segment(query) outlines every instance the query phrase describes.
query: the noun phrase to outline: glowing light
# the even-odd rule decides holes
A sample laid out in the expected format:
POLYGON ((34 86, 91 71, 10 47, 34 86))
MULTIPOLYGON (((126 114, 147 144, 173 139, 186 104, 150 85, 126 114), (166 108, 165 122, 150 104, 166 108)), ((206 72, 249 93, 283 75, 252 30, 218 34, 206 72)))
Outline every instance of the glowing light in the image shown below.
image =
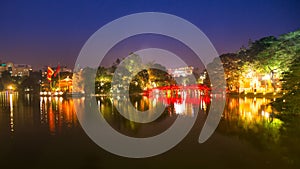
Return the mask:
POLYGON ((14 132, 14 120, 13 105, 13 95, 11 94, 9 95, 10 99, 10 122, 11 132, 14 132))
POLYGON ((138 106, 138 105, 137 101, 136 100, 135 105, 134 103, 136 110, 138 106))
POLYGON ((264 76, 263 75, 262 80, 270 80, 270 75, 268 74, 264 76))
POLYGON ((269 118, 269 113, 267 112, 265 112, 264 116, 267 118, 269 118))
POLYGON ((174 107, 176 114, 183 114, 185 110, 185 105, 184 104, 174 103, 174 107))
POLYGON ((152 85, 153 87, 157 87, 157 86, 155 82, 153 82, 152 85))
POLYGON ((8 88, 9 90, 13 90, 13 86, 11 85, 9 85, 8 88))
POLYGON ((171 96, 171 90, 167 90, 167 98, 170 98, 171 96))

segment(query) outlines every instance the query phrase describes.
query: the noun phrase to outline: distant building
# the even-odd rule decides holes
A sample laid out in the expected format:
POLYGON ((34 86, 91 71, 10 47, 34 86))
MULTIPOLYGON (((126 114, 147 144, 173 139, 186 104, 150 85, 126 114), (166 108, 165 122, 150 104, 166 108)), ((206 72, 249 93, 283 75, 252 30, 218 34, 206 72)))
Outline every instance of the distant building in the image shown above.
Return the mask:
POLYGON ((12 66, 15 66, 13 67, 12 67, 12 71, 11 76, 21 76, 19 77, 25 76, 29 76, 31 71, 32 71, 32 69, 31 65, 23 64, 16 64, 12 66))
POLYGON ((193 74, 193 69, 195 69, 191 66, 187 66, 189 67, 184 67, 172 69, 168 69, 167 72, 168 70, 168 74, 169 74, 173 77, 185 77, 193 74))
POLYGON ((3 72, 7 70, 6 63, 2 63, 0 60, 0 76, 2 73, 3 72))
POLYGON ((32 71, 32 67, 31 65, 23 64, 15 64, 12 62, 8 62, 4 63, 0 63, 0 76, 4 71, 8 71, 9 72, 11 76, 16 76, 14 77, 18 76, 20 77, 25 76, 29 76, 31 71, 32 71))

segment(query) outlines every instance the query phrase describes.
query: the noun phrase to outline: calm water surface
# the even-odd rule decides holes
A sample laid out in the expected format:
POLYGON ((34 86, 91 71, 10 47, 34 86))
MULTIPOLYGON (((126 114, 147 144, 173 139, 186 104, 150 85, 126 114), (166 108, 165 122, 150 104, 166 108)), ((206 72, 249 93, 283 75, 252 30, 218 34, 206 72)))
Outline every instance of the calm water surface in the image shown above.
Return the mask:
POLYGON ((98 106, 108 123, 116 130, 126 135, 134 137, 148 137, 156 135, 168 129, 178 116, 191 117, 196 116, 195 107, 199 107, 200 111, 198 114, 196 123, 185 139, 170 151, 157 156, 143 159, 131 159, 117 156, 109 153, 99 147, 85 134, 78 121, 74 107, 75 103, 88 104, 88 98, 68 99, 56 97, 43 97, 14 93, 0 93, 0 168, 87 168, 197 168, 300 168, 300 131, 299 118, 283 122, 275 117, 276 111, 268 103, 272 100, 264 98, 239 98, 227 97, 225 110, 220 123, 216 131, 209 140, 202 144, 198 144, 198 138, 202 127, 207 116, 210 105, 210 97, 183 98, 169 98, 165 96, 155 97, 140 97, 130 98, 134 107, 140 110, 152 110, 153 106, 160 104, 167 106, 163 114, 156 121, 147 124, 132 123, 119 114, 114 105, 119 106, 121 110, 130 112, 130 108, 122 103, 122 96, 116 100, 106 97, 97 97, 98 106))

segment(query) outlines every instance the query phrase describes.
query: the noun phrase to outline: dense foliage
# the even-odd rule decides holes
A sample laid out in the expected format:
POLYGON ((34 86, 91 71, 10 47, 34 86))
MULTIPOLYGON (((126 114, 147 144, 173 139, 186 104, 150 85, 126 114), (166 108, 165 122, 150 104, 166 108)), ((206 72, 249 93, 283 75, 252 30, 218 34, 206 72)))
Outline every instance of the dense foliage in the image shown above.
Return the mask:
POLYGON ((281 109, 283 108, 284 112, 300 113, 300 110, 298 104, 300 100, 300 94, 299 90, 300 76, 300 29, 280 36, 276 38, 272 36, 263 38, 254 42, 250 42, 248 48, 241 48, 237 53, 229 54, 225 54, 220 56, 223 63, 224 68, 226 76, 227 85, 228 89, 239 88, 239 81, 244 78, 249 71, 253 71, 257 73, 263 74, 267 74, 271 75, 271 79, 276 74, 282 85, 282 94, 286 94, 282 98, 277 101, 274 105, 281 109))

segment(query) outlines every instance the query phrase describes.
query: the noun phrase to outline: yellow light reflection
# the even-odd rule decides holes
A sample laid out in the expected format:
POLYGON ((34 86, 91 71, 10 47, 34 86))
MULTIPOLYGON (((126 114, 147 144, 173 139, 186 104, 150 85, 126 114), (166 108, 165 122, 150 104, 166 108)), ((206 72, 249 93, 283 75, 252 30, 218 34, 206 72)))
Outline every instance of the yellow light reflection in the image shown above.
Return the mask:
POLYGON ((10 128, 11 132, 14 132, 14 119, 13 104, 13 94, 9 94, 10 108, 10 128))
MULTIPOLYGON (((40 120, 41 124, 44 124, 48 126, 50 133, 54 135, 61 132, 64 128, 65 127, 70 127, 77 126, 77 119, 74 108, 73 99, 69 99, 65 100, 61 97, 40 97, 40 120)), ((82 101, 82 98, 77 100, 82 101)))
POLYGON ((274 141, 278 140, 279 136, 279 131, 281 126, 283 122, 275 118, 276 111, 271 107, 273 106, 268 105, 271 101, 271 99, 261 98, 230 98, 227 103, 227 109, 225 109, 223 118, 228 121, 228 125, 234 124, 238 126, 232 126, 233 129, 237 129, 246 131, 250 131, 255 133, 264 128, 265 128, 268 133, 273 137, 274 141))

